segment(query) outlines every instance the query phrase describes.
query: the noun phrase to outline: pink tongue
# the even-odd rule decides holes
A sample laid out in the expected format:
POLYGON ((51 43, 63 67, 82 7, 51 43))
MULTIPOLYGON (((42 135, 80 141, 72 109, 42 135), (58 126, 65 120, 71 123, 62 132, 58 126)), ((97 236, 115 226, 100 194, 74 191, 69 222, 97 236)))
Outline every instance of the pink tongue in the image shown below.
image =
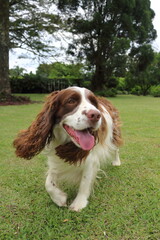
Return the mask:
POLYGON ((72 128, 66 125, 64 125, 65 130, 66 130, 71 137, 73 137, 76 142, 80 145, 83 150, 90 150, 94 147, 95 143, 95 141, 94 136, 90 134, 88 130, 78 131, 80 130, 75 130, 72 128))
POLYGON ((75 130, 76 136, 78 138, 78 142, 82 149, 85 150, 90 150, 94 147, 95 143, 94 136, 90 134, 87 130, 83 131, 81 131, 75 130))

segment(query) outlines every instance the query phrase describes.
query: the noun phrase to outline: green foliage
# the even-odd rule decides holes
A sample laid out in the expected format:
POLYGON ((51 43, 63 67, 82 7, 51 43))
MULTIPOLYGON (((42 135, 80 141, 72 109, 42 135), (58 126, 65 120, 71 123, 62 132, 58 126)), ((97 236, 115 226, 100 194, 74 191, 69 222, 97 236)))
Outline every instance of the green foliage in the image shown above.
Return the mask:
POLYGON ((136 86, 130 90, 130 92, 131 94, 139 96, 142 95, 141 88, 140 86, 136 86))
MULTIPOLYGON (((23 48, 41 56, 47 54, 53 55, 53 45, 52 40, 58 30, 63 30, 67 32, 71 32, 74 36, 74 40, 69 47, 68 52, 80 58, 84 63, 84 60, 88 62, 92 68, 92 88, 96 90, 100 90, 105 86, 109 88, 113 88, 115 83, 113 77, 124 77, 127 68, 126 63, 128 59, 127 54, 131 48, 131 54, 133 58, 136 54, 138 61, 134 66, 139 72, 140 85, 149 78, 140 73, 146 69, 146 67, 152 56, 152 52, 146 51, 147 43, 151 42, 156 36, 156 32, 153 27, 152 20, 154 17, 154 13, 150 6, 150 0, 144 0, 138 1, 132 0, 108 1, 104 0, 100 1, 88 0, 77 1, 63 0, 56 1, 48 0, 37 0, 33 1, 27 0, 15 0, 5 1, 5 6, 3 0, 1 0, 1 6, 0 11, 1 15, 1 29, 0 33, 7 38, 4 43, 0 42, 0 51, 3 55, 0 59, 2 59, 0 66, 0 75, 3 75, 3 80, 0 76, 0 85, 9 92, 8 67, 8 59, 4 64, 4 60, 8 58, 8 48, 23 48), (55 13, 55 7, 55 3, 64 14, 55 13)), ((55 78, 68 78, 72 84, 80 85, 80 81, 86 73, 81 71, 79 64, 65 66, 55 62, 54 70, 49 73, 50 67, 46 66, 47 69, 42 77, 55 78)), ((142 92, 147 93, 150 86, 143 87, 142 92)), ((4 38, 1 36, 0 41, 4 38)))
POLYGON ((149 68, 150 76, 151 74, 152 82, 151 80, 152 85, 159 85, 160 83, 160 53, 154 53, 154 60, 149 68))
POLYGON ((14 78, 16 77, 11 78, 11 88, 13 93, 43 93, 48 92, 47 83, 48 85, 47 79, 40 76, 36 75, 32 73, 28 74, 25 74, 19 78, 14 78))
POLYGON ((16 48, 21 48, 31 52, 40 56, 45 56, 47 51, 47 55, 52 52, 52 57, 54 47, 52 42, 55 31, 58 31, 59 27, 61 24, 60 18, 58 14, 54 14, 50 11, 51 1, 49 0, 37 0, 33 1, 27 0, 0 0, 0 84, 1 88, 0 91, 8 93, 10 92, 9 75, 8 77, 9 57, 9 49, 16 48))
POLYGON ((89 73, 85 65, 79 63, 75 64, 66 64, 58 62, 56 62, 52 64, 46 64, 44 63, 39 65, 37 69, 36 74, 31 73, 29 74, 24 74, 24 69, 17 67, 13 69, 10 70, 10 76, 12 92, 15 93, 45 93, 64 88, 74 85, 82 86, 88 88, 90 88, 89 73))
POLYGON ((10 69, 9 68, 9 72, 10 78, 21 78, 26 70, 24 68, 20 68, 19 66, 14 67, 16 68, 10 69))
POLYGON ((40 64, 36 71, 37 75, 53 79, 68 79, 72 85, 76 84, 79 85, 80 83, 80 81, 83 77, 83 64, 78 63, 76 64, 68 64, 57 62, 50 64, 40 64))
POLYGON ((80 71, 82 67, 82 64, 68 64, 58 63, 54 63, 52 66, 51 73, 50 71, 49 78, 60 78, 75 79, 82 78, 82 75, 80 71))
POLYGON ((104 87, 103 90, 101 90, 95 91, 95 94, 99 96, 108 97, 115 97, 117 94, 117 90, 114 88, 106 89, 108 88, 104 87))
POLYGON ((150 92, 152 96, 156 97, 160 97, 160 85, 156 86, 153 86, 151 87, 151 91, 150 92))
POLYGON ((81 82, 81 86, 88 89, 91 89, 91 81, 85 81, 85 80, 81 82))
POLYGON ((117 88, 119 83, 118 80, 119 79, 113 76, 111 76, 108 83, 105 84, 106 87, 110 89, 113 88, 117 88))
POLYGON ((123 92, 127 91, 126 90, 126 79, 123 77, 119 77, 118 79, 117 77, 118 83, 117 90, 123 92))
POLYGON ((160 73, 159 69, 160 65, 160 54, 158 53, 154 53, 151 47, 152 46, 146 45, 148 46, 142 46, 142 47, 138 49, 134 49, 132 52, 129 65, 129 71, 126 75, 126 86, 128 89, 137 88, 137 85, 140 89, 140 94, 145 95, 149 94, 150 89, 152 85, 155 85, 160 84, 160 73))
POLYGON ((136 73, 142 72, 146 70, 149 65, 153 62, 154 58, 154 52, 151 45, 147 44, 144 44, 138 47, 133 47, 130 53, 130 56, 133 57, 132 61, 134 61, 135 65, 135 69, 136 73))
POLYGON ((154 12, 150 7, 150 1, 148 0, 135 1, 135 0, 130 1, 126 0, 120 1, 108 1, 104 0, 100 1, 87 0, 77 1, 58 0, 59 7, 65 14, 66 23, 67 23, 66 29, 71 31, 76 36, 73 42, 69 47, 69 53, 77 56, 83 59, 85 58, 95 69, 92 81, 92 89, 97 90, 102 89, 103 85, 107 85, 111 80, 112 75, 120 77, 124 76, 125 72, 127 56, 126 55, 131 46, 140 46, 153 40, 156 36, 156 32, 153 27, 152 20, 154 16, 154 12), (78 11, 80 7, 81 11, 78 11))
POLYGON ((10 35, 10 42, 9 47, 12 48, 18 48, 16 47, 24 48, 36 54, 43 55, 45 51, 49 52, 54 49, 51 43, 50 36, 49 34, 53 34, 59 29, 59 24, 61 24, 58 14, 52 14, 49 10, 51 6, 51 1, 47 0, 43 1, 39 0, 32 1, 28 0, 10 0, 9 8, 10 16, 10 27, 9 31, 10 35), (42 37, 47 33, 48 35, 47 39, 42 37))

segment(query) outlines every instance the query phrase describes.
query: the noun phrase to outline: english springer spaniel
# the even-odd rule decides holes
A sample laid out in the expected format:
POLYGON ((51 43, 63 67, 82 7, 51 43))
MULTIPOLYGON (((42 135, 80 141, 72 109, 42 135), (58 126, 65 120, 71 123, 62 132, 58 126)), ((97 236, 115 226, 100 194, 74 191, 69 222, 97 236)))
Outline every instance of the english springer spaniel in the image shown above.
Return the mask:
POLYGON ((118 152, 118 148, 122 143, 120 128, 119 114, 115 107, 105 98, 95 96, 92 92, 84 88, 76 87, 69 87, 69 88, 51 93, 47 99, 42 110, 38 115, 36 119, 27 130, 22 130, 14 141, 14 146, 16 149, 16 155, 21 158, 30 159, 42 151, 43 149, 47 156, 49 169, 45 185, 47 191, 54 203, 55 203, 59 206, 67 206, 67 194, 59 188, 59 182, 67 182, 70 184, 79 185, 78 193, 76 197, 69 207, 72 210, 79 211, 87 206, 89 196, 95 179, 102 163, 106 163, 110 157, 114 158, 112 164, 118 166, 121 164, 118 152))

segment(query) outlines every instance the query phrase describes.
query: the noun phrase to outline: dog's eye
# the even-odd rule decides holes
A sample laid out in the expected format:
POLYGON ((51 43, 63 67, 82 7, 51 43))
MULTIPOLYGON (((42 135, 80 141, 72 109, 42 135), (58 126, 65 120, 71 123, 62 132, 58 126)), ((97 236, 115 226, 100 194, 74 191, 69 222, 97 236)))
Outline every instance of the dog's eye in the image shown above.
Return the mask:
POLYGON ((98 102, 95 97, 91 95, 90 97, 89 95, 89 99, 92 104, 96 107, 98 107, 98 102))
POLYGON ((73 98, 69 98, 67 101, 67 104, 75 104, 76 102, 77 101, 73 98))

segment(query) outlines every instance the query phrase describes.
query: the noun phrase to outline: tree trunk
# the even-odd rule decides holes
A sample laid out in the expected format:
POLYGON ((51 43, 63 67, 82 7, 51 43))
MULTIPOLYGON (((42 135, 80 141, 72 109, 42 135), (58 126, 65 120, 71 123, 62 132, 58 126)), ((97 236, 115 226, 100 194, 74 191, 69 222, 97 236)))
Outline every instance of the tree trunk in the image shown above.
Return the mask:
POLYGON ((9 0, 0 0, 0 93, 10 93, 11 91, 9 79, 9 0))
POLYGON ((94 73, 91 86, 93 91, 100 90, 102 90, 104 85, 105 85, 105 68, 103 64, 104 64, 102 60, 101 61, 97 61, 96 66, 95 73, 94 73))

